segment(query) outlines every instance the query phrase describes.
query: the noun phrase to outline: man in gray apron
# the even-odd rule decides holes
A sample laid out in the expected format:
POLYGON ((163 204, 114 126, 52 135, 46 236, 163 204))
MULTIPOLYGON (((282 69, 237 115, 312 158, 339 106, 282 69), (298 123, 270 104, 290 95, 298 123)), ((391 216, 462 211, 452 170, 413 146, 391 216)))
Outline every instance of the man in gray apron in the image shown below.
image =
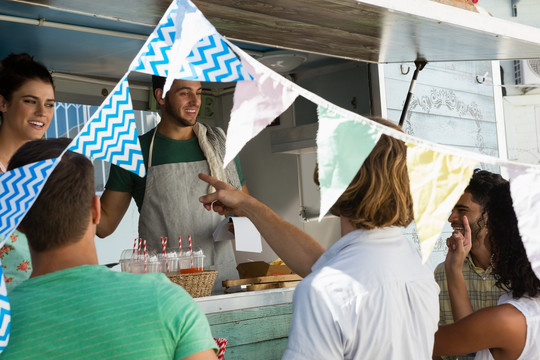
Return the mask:
POLYGON ((147 241, 147 249, 162 252, 161 237, 168 237, 168 247, 173 248, 178 246, 177 238, 181 235, 185 242, 191 234, 193 246, 201 248, 206 256, 205 261, 205 269, 218 269, 218 276, 213 289, 213 293, 221 293, 223 289, 221 285, 222 280, 238 278, 232 241, 213 242, 212 234, 223 217, 205 210, 198 201, 199 194, 214 191, 197 178, 199 173, 211 174, 234 186, 247 192, 237 158, 223 170, 223 158, 225 154, 225 135, 222 129, 206 126, 196 122, 201 100, 202 85, 198 81, 176 80, 167 94, 162 98, 165 78, 153 76, 154 95, 161 108, 161 121, 158 126, 139 138, 147 170, 146 178, 141 178, 112 164, 106 188, 101 198, 102 218, 97 230, 98 237, 106 237, 115 230, 125 213, 133 196, 139 210, 139 236, 147 241))

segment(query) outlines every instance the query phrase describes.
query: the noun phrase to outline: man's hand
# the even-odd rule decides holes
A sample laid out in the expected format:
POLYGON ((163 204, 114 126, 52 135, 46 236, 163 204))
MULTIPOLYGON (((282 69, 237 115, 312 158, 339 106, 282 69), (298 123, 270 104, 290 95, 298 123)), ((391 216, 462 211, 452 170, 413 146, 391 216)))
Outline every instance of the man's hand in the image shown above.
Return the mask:
POLYGON ((467 217, 463 216, 463 221, 465 233, 464 235, 456 231, 453 232, 452 236, 447 239, 448 252, 445 262, 445 270, 447 278, 447 283, 454 321, 461 319, 473 312, 473 309, 469 299, 462 269, 465 259, 471 248, 471 231, 467 217))
POLYGON ((245 216, 249 218, 259 231, 266 241, 276 253, 294 272, 303 277, 309 274, 313 265, 325 250, 316 240, 293 225, 280 218, 274 211, 267 206, 246 193, 233 187, 206 174, 199 174, 199 178, 216 188, 216 192, 199 197, 199 200, 208 211, 212 210, 222 215, 228 212, 232 212, 237 216, 245 216))
POLYGON ((199 178, 215 188, 217 192, 199 197, 199 200, 208 211, 212 210, 222 215, 232 212, 237 216, 246 216, 245 210, 243 207, 251 197, 244 192, 237 189, 232 186, 209 175, 200 173, 199 178))
POLYGON ((458 231, 454 231, 451 236, 447 239, 447 243, 448 251, 445 262, 445 267, 447 272, 452 271, 456 271, 461 272, 462 267, 465 259, 470 250, 472 245, 471 238, 471 231, 467 217, 463 215, 464 235, 458 231))

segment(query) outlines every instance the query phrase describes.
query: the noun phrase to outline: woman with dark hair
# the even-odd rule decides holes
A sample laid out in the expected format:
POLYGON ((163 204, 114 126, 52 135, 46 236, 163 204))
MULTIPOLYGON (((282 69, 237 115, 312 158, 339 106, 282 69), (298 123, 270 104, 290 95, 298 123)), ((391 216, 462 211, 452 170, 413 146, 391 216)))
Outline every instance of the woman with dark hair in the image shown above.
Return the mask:
POLYGON ((475 360, 506 359, 538 359, 540 355, 540 281, 534 272, 529 261, 519 233, 517 219, 513 209, 509 183, 496 186, 489 195, 490 200, 486 207, 488 235, 490 242, 496 285, 509 291, 499 299, 498 305, 473 312, 465 288, 465 284, 461 272, 461 264, 470 248, 470 228, 465 217, 465 235, 454 232, 448 243, 449 251, 445 262, 446 272, 452 272, 452 277, 448 277, 453 312, 456 323, 449 325, 441 326, 436 334, 435 341, 434 355, 456 355, 477 352, 475 360))
MULTIPOLYGON (((11 54, 1 61, 0 66, 0 173, 6 172, 7 165, 12 156, 22 145, 28 141, 43 138, 53 118, 55 102, 53 80, 49 72, 41 63, 34 61, 30 55, 24 54, 11 54)), ((4 246, 0 251, 0 255, 7 286, 9 290, 29 277, 32 270, 28 246, 25 235, 16 230, 6 241, 4 246)))

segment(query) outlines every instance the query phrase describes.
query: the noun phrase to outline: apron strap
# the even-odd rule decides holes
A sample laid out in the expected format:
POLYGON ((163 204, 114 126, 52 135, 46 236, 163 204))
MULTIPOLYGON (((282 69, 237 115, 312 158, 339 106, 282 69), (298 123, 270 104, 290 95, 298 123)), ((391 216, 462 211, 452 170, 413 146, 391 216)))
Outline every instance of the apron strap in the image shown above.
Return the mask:
POLYGON ((154 142, 155 137, 157 130, 157 126, 156 126, 153 133, 150 145, 149 154, 148 164, 148 168, 150 168, 152 163, 152 158, 154 142))

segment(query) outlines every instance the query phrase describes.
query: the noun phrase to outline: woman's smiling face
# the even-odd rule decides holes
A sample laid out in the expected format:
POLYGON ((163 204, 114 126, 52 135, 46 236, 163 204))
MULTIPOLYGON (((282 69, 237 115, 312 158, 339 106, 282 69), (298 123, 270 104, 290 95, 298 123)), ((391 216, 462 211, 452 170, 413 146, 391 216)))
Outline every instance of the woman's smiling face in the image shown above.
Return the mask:
POLYGON ((2 113, 2 127, 9 128, 14 136, 26 140, 32 140, 39 139, 43 137, 51 122, 54 114, 55 99, 53 86, 49 83, 38 79, 32 79, 25 82, 20 88, 13 92, 10 102, 0 95, 0 110, 2 113))

